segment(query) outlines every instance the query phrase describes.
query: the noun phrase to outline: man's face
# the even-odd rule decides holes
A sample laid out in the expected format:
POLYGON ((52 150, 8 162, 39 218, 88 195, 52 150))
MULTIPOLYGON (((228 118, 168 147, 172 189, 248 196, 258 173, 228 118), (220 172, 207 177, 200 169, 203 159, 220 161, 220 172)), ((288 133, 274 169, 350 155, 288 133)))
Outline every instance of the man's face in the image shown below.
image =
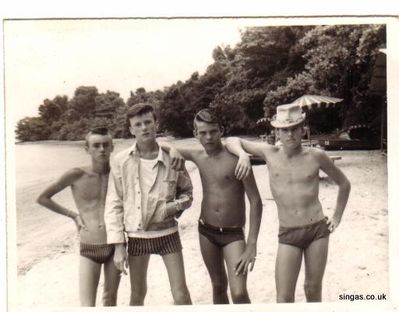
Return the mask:
POLYGON ((150 141, 155 140, 156 136, 156 124, 154 118, 153 112, 149 112, 144 114, 135 116, 129 119, 130 125, 129 129, 130 129, 131 134, 135 136, 137 142, 146 142, 150 141))
POLYGON ((112 138, 108 135, 93 134, 88 137, 87 143, 86 150, 92 157, 94 159, 98 161, 105 162, 109 162, 110 156, 110 155, 113 150, 112 138))
POLYGON ((295 126, 287 128, 279 128, 278 130, 278 134, 281 142, 285 147, 294 148, 295 148, 301 144, 301 140, 305 133, 305 131, 303 127, 303 123, 295 126))
POLYGON ((196 121, 196 129, 194 130, 194 134, 196 138, 200 141, 201 145, 205 148, 206 151, 211 151, 215 149, 220 147, 221 143, 221 138, 223 134, 223 133, 218 124, 214 123, 209 123, 198 121, 196 121))

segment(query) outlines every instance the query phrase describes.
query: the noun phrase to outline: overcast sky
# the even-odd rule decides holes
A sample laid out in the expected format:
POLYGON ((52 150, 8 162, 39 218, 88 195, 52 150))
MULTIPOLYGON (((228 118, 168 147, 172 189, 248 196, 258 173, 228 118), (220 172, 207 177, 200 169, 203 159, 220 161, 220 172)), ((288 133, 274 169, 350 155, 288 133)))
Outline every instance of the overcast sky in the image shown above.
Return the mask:
MULTIPOLYGON (((240 29, 256 25, 284 25, 358 23, 362 20, 346 18, 300 19, 240 19, 236 18, 222 19, 79 19, 27 20, 9 20, 4 22, 5 80, 6 115, 10 126, 25 116, 38 116, 38 108, 46 98, 52 99, 58 95, 67 95, 70 99, 78 86, 96 86, 100 93, 110 90, 118 92, 126 102, 130 91, 142 87, 149 91, 163 88, 180 80, 185 82, 195 70, 202 74, 212 62, 212 51, 218 45, 236 45, 240 40, 240 29)), ((373 23, 378 23, 378 19, 372 19, 373 23)))
POLYGON ((235 45, 240 39, 238 20, 219 20, 213 19, 191 20, 102 20, 47 20, 7 21, 4 27, 5 37, 6 105, 12 107, 15 121, 27 116, 37 116, 39 105, 47 98, 52 99, 57 95, 67 95, 70 99, 78 86, 96 86, 100 92, 117 91, 126 102, 130 91, 143 87, 148 91, 162 88, 180 80, 184 81, 189 78, 194 71, 198 71, 201 75, 212 62, 212 51, 218 45, 235 45))

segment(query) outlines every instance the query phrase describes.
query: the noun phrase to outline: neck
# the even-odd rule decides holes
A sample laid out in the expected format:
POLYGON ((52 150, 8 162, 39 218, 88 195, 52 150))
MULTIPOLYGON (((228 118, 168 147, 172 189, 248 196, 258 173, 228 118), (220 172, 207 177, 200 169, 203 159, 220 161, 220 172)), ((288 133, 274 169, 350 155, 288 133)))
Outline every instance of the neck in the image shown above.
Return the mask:
POLYGON ((299 144, 296 148, 290 149, 283 146, 284 153, 285 153, 288 158, 294 157, 295 156, 301 153, 302 151, 302 146, 300 145, 299 144))
POLYGON ((101 174, 106 174, 110 172, 110 166, 109 161, 107 162, 94 162, 93 160, 92 164, 92 168, 94 172, 101 174))
POLYGON ((205 150, 209 157, 210 156, 216 156, 221 153, 224 149, 223 145, 221 143, 213 149, 211 150, 206 150, 205 148, 205 150))
POLYGON ((159 150, 159 146, 155 140, 151 142, 137 142, 137 148, 141 157, 146 158, 151 156, 159 150))

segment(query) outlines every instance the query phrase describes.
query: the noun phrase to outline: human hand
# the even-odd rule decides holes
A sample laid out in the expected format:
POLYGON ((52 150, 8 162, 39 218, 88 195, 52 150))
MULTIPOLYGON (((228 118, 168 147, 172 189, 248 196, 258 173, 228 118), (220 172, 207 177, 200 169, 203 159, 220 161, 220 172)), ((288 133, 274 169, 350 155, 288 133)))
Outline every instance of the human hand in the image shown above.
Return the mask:
POLYGON ((242 180, 246 178, 249 174, 251 170, 252 169, 250 160, 249 155, 245 153, 246 154, 242 153, 244 154, 240 154, 235 170, 235 175, 238 180, 242 180))
POLYGON ((179 218, 182 212, 183 211, 178 211, 177 208, 177 203, 173 202, 168 202, 166 203, 165 212, 166 217, 174 216, 179 218))
POLYGON ((77 214, 74 218, 73 216, 73 220, 77 228, 78 233, 79 233, 81 229, 87 230, 87 228, 83 221, 83 220, 79 214, 77 214))
POLYGON ((184 169, 185 160, 181 154, 175 148, 171 147, 169 153, 169 155, 171 159, 171 168, 178 171, 184 169))
POLYGON ((248 267, 250 272, 251 270, 252 272, 255 263, 256 257, 256 245, 252 244, 248 244, 243 254, 241 255, 236 263, 235 268, 235 274, 238 275, 242 274, 245 275, 248 273, 248 267))
POLYGON ((328 218, 327 222, 326 222, 328 226, 328 228, 331 234, 339 225, 340 223, 340 219, 342 219, 335 216, 331 217, 333 218, 328 218))
POLYGON ((116 244, 115 247, 114 257, 113 259, 115 267, 120 271, 120 274, 128 275, 126 270, 128 267, 127 256, 127 252, 124 244, 116 244))

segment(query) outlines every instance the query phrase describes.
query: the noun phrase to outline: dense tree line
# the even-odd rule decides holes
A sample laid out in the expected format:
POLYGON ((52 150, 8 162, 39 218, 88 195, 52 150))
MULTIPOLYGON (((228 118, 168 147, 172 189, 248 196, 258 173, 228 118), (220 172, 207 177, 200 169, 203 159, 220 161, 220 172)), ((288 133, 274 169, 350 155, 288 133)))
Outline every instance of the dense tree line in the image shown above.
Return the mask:
POLYGON ((39 107, 39 117, 27 117, 19 121, 16 131, 17 139, 21 141, 48 140, 73 140, 82 139, 89 129, 96 126, 105 125, 112 129, 115 137, 127 137, 129 133, 125 115, 128 107, 140 102, 148 102, 154 105, 159 117, 160 130, 178 136, 192 136, 192 120, 196 112, 201 108, 210 107, 219 113, 227 134, 246 134, 257 133, 260 129, 257 121, 264 116, 271 117, 275 112, 275 107, 280 104, 289 103, 304 94, 318 94, 343 98, 345 102, 332 108, 312 111, 310 121, 313 132, 323 133, 358 123, 378 125, 379 114, 384 100, 382 96, 373 94, 369 87, 372 76, 374 63, 380 48, 385 47, 386 33, 385 25, 337 25, 325 26, 250 27, 241 31, 241 41, 233 48, 229 46, 217 46, 213 52, 213 62, 202 75, 195 71, 187 81, 179 81, 161 90, 147 91, 141 87, 132 92, 126 102, 114 90, 99 94, 96 87, 86 86, 78 87, 70 100, 65 96, 57 96, 53 100, 45 99, 39 107))

